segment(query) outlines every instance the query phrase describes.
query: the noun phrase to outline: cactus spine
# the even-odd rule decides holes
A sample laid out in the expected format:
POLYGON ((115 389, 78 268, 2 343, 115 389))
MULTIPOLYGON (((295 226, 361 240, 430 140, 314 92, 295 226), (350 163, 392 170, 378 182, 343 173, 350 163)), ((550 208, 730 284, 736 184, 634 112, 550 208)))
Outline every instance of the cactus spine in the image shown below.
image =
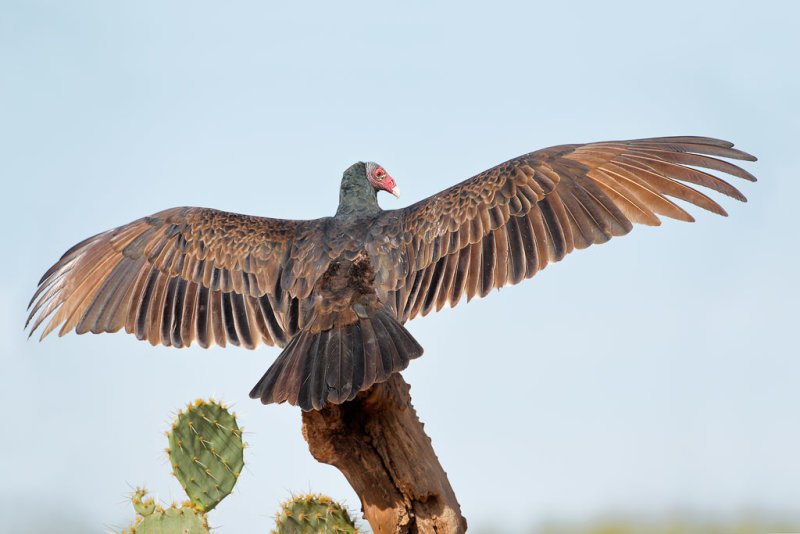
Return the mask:
POLYGON ((325 496, 314 494, 310 494, 303 496, 296 496, 284 503, 276 518, 276 528, 272 534, 357 534, 358 530, 345 509, 339 504, 325 496))
POLYGON ((237 425, 235 417, 222 405, 212 400, 206 402, 198 400, 179 413, 168 435, 170 447, 168 451, 174 474, 178 479, 194 505, 200 510, 206 512, 212 509, 231 492, 243 466, 243 451, 244 447, 241 431, 237 425))

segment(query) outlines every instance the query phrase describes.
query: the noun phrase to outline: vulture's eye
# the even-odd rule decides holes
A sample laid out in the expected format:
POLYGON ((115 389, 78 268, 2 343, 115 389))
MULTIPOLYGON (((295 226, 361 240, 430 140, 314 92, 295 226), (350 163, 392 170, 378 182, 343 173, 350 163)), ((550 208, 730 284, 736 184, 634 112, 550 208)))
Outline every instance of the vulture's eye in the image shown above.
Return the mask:
POLYGON ((381 178, 385 175, 385 171, 382 169, 378 169, 376 172, 376 176, 377 178, 381 178))

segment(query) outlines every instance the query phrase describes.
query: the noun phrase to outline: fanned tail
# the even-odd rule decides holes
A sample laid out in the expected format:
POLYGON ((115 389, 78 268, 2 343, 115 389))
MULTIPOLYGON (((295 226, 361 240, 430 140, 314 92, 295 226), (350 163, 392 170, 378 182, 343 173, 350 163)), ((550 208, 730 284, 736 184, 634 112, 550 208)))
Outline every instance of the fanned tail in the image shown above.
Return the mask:
POLYGON ((401 371, 407 367, 410 360, 422 356, 423 348, 397 320, 384 310, 379 310, 371 316, 348 325, 318 332, 303 330, 294 337, 250 393, 250 398, 259 398, 264 404, 288 401, 291 405, 298 405, 304 410, 319 409, 328 402, 337 404, 353 399, 359 392, 388 379, 392 373, 401 371))

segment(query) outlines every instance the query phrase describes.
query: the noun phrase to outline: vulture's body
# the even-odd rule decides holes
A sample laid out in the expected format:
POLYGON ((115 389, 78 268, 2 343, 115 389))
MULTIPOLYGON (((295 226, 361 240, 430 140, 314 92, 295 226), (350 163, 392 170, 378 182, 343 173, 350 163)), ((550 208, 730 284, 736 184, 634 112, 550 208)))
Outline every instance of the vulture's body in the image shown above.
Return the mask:
POLYGON ((696 184, 744 201, 744 196, 728 183, 698 168, 711 169, 753 181, 749 172, 716 157, 755 160, 726 141, 695 137, 674 137, 553 147, 518 157, 404 209, 384 211, 377 204, 377 191, 398 192, 394 182, 377 163, 357 163, 344 172, 335 216, 305 221, 254 217, 201 208, 173 208, 94 236, 73 247, 44 275, 31 303, 32 332, 48 319, 42 337, 61 325, 59 333, 112 332, 122 329, 154 344, 182 347, 197 341, 201 346, 233 344, 253 348, 262 343, 285 348, 250 394, 266 403, 287 401, 307 409, 320 409, 326 402, 341 403, 403 368, 423 350, 403 325, 410 319, 506 285, 518 283, 572 251, 627 233, 634 223, 659 225, 658 214, 691 222, 691 215, 666 197, 673 197, 722 215, 726 214, 715 201, 685 184, 696 184))

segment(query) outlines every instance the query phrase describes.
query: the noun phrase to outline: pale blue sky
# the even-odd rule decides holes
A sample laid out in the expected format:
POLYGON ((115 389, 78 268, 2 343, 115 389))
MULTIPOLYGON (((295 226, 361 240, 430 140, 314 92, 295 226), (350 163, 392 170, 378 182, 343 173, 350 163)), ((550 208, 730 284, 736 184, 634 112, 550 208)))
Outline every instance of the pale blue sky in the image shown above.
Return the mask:
POLYGON ((509 532, 545 519, 582 519, 615 512, 659 514, 681 509, 727 517, 754 509, 775 517, 793 514, 800 499, 800 356, 796 339, 798 326, 797 145, 800 136, 799 5, 794 2, 553 2, 337 3, 274 6, 267 2, 59 2, 3 0, 0 6, 0 172, 4 189, 0 310, 1 400, 6 407, 0 499, 5 525, 22 534, 34 533, 32 515, 56 514, 60 523, 91 534, 122 528, 133 514, 124 496, 141 483, 163 499, 182 497, 162 452, 171 413, 193 398, 215 395, 234 404, 251 444, 237 492, 210 516, 219 533, 267 531, 279 501, 293 491, 320 490, 359 508, 358 500, 337 470, 314 462, 300 434, 299 408, 263 405, 246 397, 279 350, 153 348, 123 334, 26 341, 22 330, 27 302, 41 274, 71 245, 93 234, 171 206, 196 205, 277 217, 313 218, 334 212, 341 172, 356 160, 374 160, 384 165, 404 192, 399 202, 384 194, 383 207, 402 207, 515 155, 559 143, 681 134, 725 137, 761 159, 745 167, 760 178, 758 184, 736 183, 750 200, 745 206, 722 197, 729 219, 694 211, 696 224, 667 222, 573 255, 520 285, 408 324, 427 352, 405 372, 416 407, 472 527, 489 527, 500 513, 509 532))

